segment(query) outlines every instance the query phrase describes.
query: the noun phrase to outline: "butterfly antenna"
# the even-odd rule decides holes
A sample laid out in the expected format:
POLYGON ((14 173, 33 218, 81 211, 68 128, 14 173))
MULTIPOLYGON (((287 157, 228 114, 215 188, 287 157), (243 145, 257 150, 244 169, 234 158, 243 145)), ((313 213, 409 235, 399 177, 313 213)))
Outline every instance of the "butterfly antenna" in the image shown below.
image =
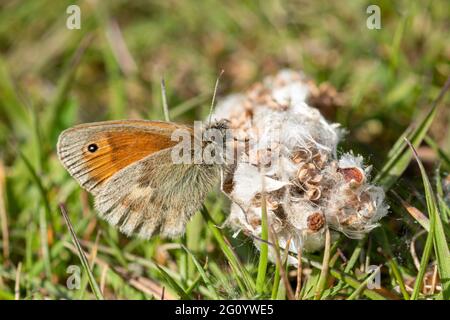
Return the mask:
POLYGON ((164 78, 161 78, 161 89, 163 108, 165 121, 169 122, 170 121, 168 104, 167 102, 166 89, 165 82, 164 78))
POLYGON ((222 69, 216 80, 215 86, 214 90, 211 104, 210 108, 209 117, 209 125, 211 124, 213 108, 214 108, 215 100, 218 87, 220 79, 224 72, 224 70, 222 69))

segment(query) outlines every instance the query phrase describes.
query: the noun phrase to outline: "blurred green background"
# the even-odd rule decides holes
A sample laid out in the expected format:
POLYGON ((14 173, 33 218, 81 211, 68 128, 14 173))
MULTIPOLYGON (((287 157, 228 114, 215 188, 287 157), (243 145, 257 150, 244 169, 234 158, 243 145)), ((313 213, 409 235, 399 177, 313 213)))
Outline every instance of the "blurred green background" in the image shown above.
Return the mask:
MULTIPOLYGON (((65 202, 79 239, 91 258, 97 256, 93 272, 106 298, 135 299, 161 298, 162 287, 166 287, 165 297, 206 298, 270 297, 271 280, 276 277, 273 264, 268 267, 266 293, 256 296, 243 289, 230 274, 230 261, 212 228, 208 227, 201 215, 195 216, 184 239, 173 241, 156 238, 150 241, 126 238, 97 218, 90 198, 64 170, 57 160, 55 147, 58 135, 63 129, 82 122, 129 118, 163 119, 160 82, 164 76, 172 120, 188 122, 207 116, 216 78, 221 70, 225 71, 219 86, 218 96, 245 91, 253 83, 286 67, 303 71, 319 85, 325 83, 336 89, 340 103, 323 110, 329 120, 341 123, 349 132, 340 149, 362 153, 377 173, 388 159, 388 152, 406 128, 420 118, 438 95, 450 73, 450 1, 353 1, 343 2, 313 1, 142 1, 89 1, 11 0, 0 3, 0 217, 1 221, 0 298, 93 298, 84 269, 79 290, 70 290, 66 284, 73 272, 68 272, 68 265, 81 266, 66 226, 57 206, 61 202, 65 202), (381 8, 381 30, 371 30, 366 27, 366 7, 375 3, 381 8), (66 27, 67 7, 76 3, 81 9, 81 30, 70 30, 66 27), (193 259, 179 244, 184 244, 198 260, 193 259), (200 272, 196 262, 205 267, 205 275, 200 272)), ((409 250, 412 237, 422 229, 390 193, 392 212, 383 220, 384 238, 370 237, 361 242, 344 238, 332 249, 346 257, 355 256, 354 266, 345 272, 357 279, 367 263, 382 264, 384 293, 389 298, 401 297, 396 268, 408 288, 417 273, 409 250), (376 249, 383 244, 383 238, 391 245, 392 255, 381 255, 376 249)), ((448 155, 450 151, 449 100, 448 96, 439 108, 425 143, 419 149, 419 155, 429 170, 441 163, 442 177, 448 169, 448 155)), ((391 188, 405 200, 421 210, 427 210, 419 171, 414 163, 391 188)), ((219 230, 228 239, 251 278, 256 274, 259 256, 251 241, 243 236, 233 239, 228 229, 219 230)), ((224 221, 229 206, 223 197, 216 193, 208 198, 207 207, 216 222, 224 221)), ((355 290, 347 282, 334 291, 332 286, 324 292, 324 298, 346 298, 355 290)), ((305 282, 303 298, 310 298, 310 291, 321 270, 310 266, 311 271, 305 282)), ((343 270, 348 262, 336 257, 335 269, 343 270)), ((425 237, 419 237, 417 249, 423 248, 425 237)), ((311 255, 321 261, 322 253, 311 255)))

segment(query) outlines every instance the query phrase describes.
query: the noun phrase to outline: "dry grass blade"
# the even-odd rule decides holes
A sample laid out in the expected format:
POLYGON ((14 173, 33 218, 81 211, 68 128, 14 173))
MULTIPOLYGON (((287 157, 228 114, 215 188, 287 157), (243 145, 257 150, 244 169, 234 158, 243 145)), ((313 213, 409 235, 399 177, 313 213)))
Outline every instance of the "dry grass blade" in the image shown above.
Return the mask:
POLYGON ((417 255, 415 247, 415 243, 418 238, 427 232, 427 230, 421 230, 421 231, 414 235, 411 241, 410 252, 413 259, 414 264, 417 270, 421 269, 420 268, 420 261, 417 255))
POLYGON ((299 244, 298 246, 297 244, 298 249, 297 250, 297 283, 295 293, 295 299, 298 300, 301 298, 300 295, 301 290, 302 286, 302 249, 299 244))
POLYGON ((105 286, 106 284, 106 280, 109 268, 109 265, 106 264, 102 266, 102 268, 100 280, 100 289, 102 293, 103 295, 104 293, 105 286))
POLYGON ((20 300, 20 281, 22 266, 22 264, 23 263, 19 262, 16 272, 15 285, 15 300, 20 300))
MULTIPOLYGON (((283 281, 286 291, 287 296, 289 300, 295 300, 295 296, 292 288, 289 281, 285 268, 281 259, 280 253, 280 249, 278 241, 276 237, 274 237, 275 232, 274 231, 272 227, 270 228, 269 237, 271 242, 275 245, 274 247, 276 262, 279 267, 281 277, 283 281)), ((286 255, 288 259, 288 253, 290 245, 290 239, 288 240, 286 244, 285 249, 287 254, 286 255)))
POLYGON ((428 233, 430 227, 430 223, 428 217, 425 215, 418 209, 402 199, 396 192, 391 190, 392 192, 395 196, 400 202, 405 209, 428 233))
POLYGON ((10 251, 9 239, 8 220, 8 216, 7 216, 5 199, 4 195, 6 195, 5 184, 5 168, 3 163, 0 159, 0 221, 2 236, 2 242, 3 256, 5 261, 9 261, 10 251))
POLYGON ((167 300, 174 300, 177 298, 168 292, 165 292, 164 287, 150 279, 140 276, 134 277, 129 275, 128 271, 122 267, 115 267, 114 270, 116 272, 132 286, 138 290, 150 296, 152 296, 159 300, 163 300, 163 298, 167 300))
POLYGON ((106 30, 106 37, 111 48, 111 50, 115 58, 123 73, 127 76, 134 75, 137 71, 137 66, 135 61, 132 56, 124 39, 121 31, 119 25, 116 20, 112 19, 107 23, 106 30))

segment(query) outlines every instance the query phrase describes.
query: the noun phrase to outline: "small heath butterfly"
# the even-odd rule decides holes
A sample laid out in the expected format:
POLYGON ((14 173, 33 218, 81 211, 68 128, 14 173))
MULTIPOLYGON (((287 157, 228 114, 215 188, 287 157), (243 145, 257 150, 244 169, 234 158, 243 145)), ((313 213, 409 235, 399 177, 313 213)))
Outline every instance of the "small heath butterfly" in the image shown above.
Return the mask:
MULTIPOLYGON (((183 233, 188 220, 201 206, 208 193, 219 180, 225 165, 220 163, 173 163, 172 152, 178 142, 171 139, 174 130, 183 130, 196 140, 193 127, 168 122, 139 120, 121 120, 79 125, 61 132, 57 146, 58 156, 63 165, 82 187, 95 197, 95 207, 101 217, 128 235, 135 234, 148 240, 153 234, 160 234, 167 237, 175 237, 183 233)), ((226 120, 207 124, 206 129, 216 129, 223 133, 228 127, 226 120)), ((201 147, 205 148, 208 143, 202 142, 201 147)), ((194 155, 194 147, 189 150, 194 155)))

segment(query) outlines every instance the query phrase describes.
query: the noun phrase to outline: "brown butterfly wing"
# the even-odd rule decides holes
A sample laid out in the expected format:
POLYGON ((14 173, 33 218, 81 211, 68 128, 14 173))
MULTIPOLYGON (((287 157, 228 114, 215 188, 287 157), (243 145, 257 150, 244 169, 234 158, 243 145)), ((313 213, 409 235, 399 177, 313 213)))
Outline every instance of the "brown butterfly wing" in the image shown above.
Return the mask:
POLYGON ((156 233, 173 238, 183 233, 188 220, 200 207, 209 191, 218 181, 220 174, 220 167, 190 164, 171 164, 171 149, 166 149, 153 154, 125 168, 112 177, 104 186, 96 197, 95 205, 101 216, 113 225, 119 227, 120 231, 128 235, 134 234, 147 239, 156 233))
POLYGON ((60 135, 57 147, 59 158, 66 169, 80 184, 84 188, 95 195, 102 185, 116 173, 128 166, 158 151, 174 146, 177 142, 171 140, 171 133, 177 128, 191 129, 187 127, 165 122, 138 120, 128 120, 124 121, 110 121, 79 125, 65 131, 60 135))
POLYGON ((70 174, 86 189, 95 195, 95 205, 100 215, 127 235, 135 234, 148 239, 152 234, 159 233, 165 236, 173 237, 182 233, 189 218, 198 210, 212 186, 218 181, 220 166, 184 164, 173 164, 171 158, 171 148, 178 142, 170 140, 171 134, 176 128, 192 130, 192 128, 165 122, 145 121, 115 121, 81 125, 65 131, 61 134, 58 144, 58 154, 61 161, 70 174), (96 144, 96 152, 89 152, 89 146, 96 144))

